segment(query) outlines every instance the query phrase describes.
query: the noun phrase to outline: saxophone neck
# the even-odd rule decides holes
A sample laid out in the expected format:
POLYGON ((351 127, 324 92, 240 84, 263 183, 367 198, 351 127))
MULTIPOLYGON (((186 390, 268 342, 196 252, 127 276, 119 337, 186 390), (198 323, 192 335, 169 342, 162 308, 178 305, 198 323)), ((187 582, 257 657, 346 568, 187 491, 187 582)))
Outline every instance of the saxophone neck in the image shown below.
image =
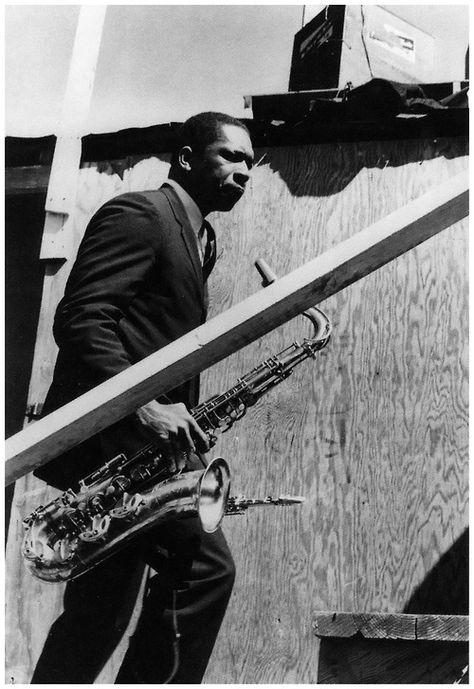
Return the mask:
POLYGON ((322 342, 320 348, 326 345, 329 340, 332 330, 332 326, 330 321, 326 314, 320 309, 314 306, 301 313, 311 321, 315 330, 312 341, 322 342))
MULTIPOLYGON (((317 348, 320 349, 327 344, 331 333, 332 327, 328 318, 324 312, 315 306, 314 306, 302 312, 302 315, 306 316, 312 323, 315 329, 314 335, 311 341, 320 341, 323 343, 317 348)), ((269 266, 264 259, 260 258, 255 263, 256 268, 262 277, 262 285, 266 287, 274 283, 278 278, 275 272, 269 266)))

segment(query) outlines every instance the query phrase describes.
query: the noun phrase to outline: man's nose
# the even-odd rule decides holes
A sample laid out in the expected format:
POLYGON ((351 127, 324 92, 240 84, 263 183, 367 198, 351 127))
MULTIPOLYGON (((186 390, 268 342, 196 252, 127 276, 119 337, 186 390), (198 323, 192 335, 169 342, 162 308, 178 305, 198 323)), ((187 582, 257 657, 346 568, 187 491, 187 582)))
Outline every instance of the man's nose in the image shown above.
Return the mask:
POLYGON ((250 178, 250 170, 246 162, 240 162, 234 172, 234 177, 235 181, 239 184, 245 185, 250 178))

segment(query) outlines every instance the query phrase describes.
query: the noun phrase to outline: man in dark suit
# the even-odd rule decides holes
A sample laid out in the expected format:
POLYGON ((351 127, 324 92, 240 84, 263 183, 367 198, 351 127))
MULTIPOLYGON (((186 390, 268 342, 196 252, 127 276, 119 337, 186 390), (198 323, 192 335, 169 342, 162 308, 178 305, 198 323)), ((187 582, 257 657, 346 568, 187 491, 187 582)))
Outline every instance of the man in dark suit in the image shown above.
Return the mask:
MULTIPOLYGON (((215 236, 205 217, 212 211, 230 211, 243 194, 254 159, 248 130, 241 122, 221 113, 203 113, 190 119, 181 127, 167 182, 157 191, 122 194, 100 208, 89 223, 56 314, 54 332, 59 351, 53 382, 44 405, 47 414, 200 325, 206 318, 206 280, 215 262, 215 236)), ((231 592, 234 575, 233 561, 221 531, 204 533, 198 519, 170 522, 151 531, 118 554, 67 585, 63 613, 51 629, 31 683, 93 683, 120 637, 129 618, 123 601, 134 602, 140 569, 147 562, 153 573, 147 583, 141 615, 115 683, 200 683, 207 665, 231 592), (176 621, 180 636, 179 663, 175 641, 176 621)), ((138 409, 136 413, 39 469, 35 475, 64 490, 121 451, 129 454, 157 436, 170 456, 188 452, 190 469, 203 467, 199 453, 208 450, 208 440, 187 409, 198 403, 199 381, 195 379, 138 409)))

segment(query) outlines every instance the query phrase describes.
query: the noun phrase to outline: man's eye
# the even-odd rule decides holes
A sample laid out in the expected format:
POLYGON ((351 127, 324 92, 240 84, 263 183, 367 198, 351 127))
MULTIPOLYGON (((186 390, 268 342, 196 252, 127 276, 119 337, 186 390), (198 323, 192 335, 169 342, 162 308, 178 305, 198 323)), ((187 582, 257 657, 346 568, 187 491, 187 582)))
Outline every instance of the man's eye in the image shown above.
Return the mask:
POLYGON ((243 159, 240 153, 229 151, 224 151, 223 153, 223 157, 232 162, 239 162, 243 159))
POLYGON ((251 170, 254 161, 247 157, 244 153, 240 152, 228 151, 223 152, 223 157, 232 162, 239 163, 245 161, 251 170))

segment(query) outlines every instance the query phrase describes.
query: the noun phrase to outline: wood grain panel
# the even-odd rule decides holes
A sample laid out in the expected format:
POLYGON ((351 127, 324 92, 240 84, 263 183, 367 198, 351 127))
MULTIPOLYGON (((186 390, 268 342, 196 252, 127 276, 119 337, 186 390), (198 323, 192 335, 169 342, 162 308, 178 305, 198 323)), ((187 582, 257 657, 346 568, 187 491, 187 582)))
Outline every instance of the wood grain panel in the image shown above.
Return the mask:
MULTIPOLYGON (((231 463, 233 492, 259 496, 287 493, 307 496, 298 508, 260 508, 226 520, 224 528, 236 560, 238 573, 235 591, 205 679, 206 683, 316 683, 318 647, 311 630, 311 609, 327 609, 400 612, 414 591, 460 535, 467 523, 467 234, 465 225, 446 231, 322 304, 335 325, 332 341, 316 360, 304 363, 221 438, 212 455, 222 454, 231 463)), ((256 153, 267 157, 255 171, 247 197, 229 214, 210 217, 218 233, 218 262, 210 280, 211 316, 220 313, 256 291, 261 282, 252 262, 262 256, 278 274, 286 274, 465 168, 466 141, 452 139, 270 148, 256 153)), ((54 611, 59 612, 57 589, 19 577, 20 587, 11 587, 7 601, 21 620, 19 635, 11 639, 10 674, 28 679, 54 611)), ((129 171, 114 162, 82 170, 77 214, 82 225, 99 204, 125 188, 149 188, 161 182, 166 170, 166 157, 140 161, 129 171)), ((228 388, 236 378, 310 329, 306 320, 297 318, 203 373, 202 399, 228 388)), ((12 525, 8 559, 13 579, 21 568, 14 555, 20 527, 12 525)), ((125 641, 101 675, 101 682, 113 682, 125 641)))
MULTIPOLYGON (((467 523, 466 466, 467 419, 466 344, 466 233, 455 227, 322 304, 335 323, 332 341, 316 361, 302 365, 288 381, 250 412, 237 428, 222 438, 219 452, 232 461, 234 490, 255 494, 287 492, 306 495, 306 502, 291 513, 275 510, 252 526, 228 519, 225 528, 237 560, 239 576, 231 608, 205 680, 221 681, 316 682, 307 640, 307 604, 351 610, 399 611, 433 566, 459 535, 467 523), (287 648, 279 668, 271 667, 272 645, 278 641, 278 617, 296 629, 299 643, 287 648), (258 654, 248 657, 248 648, 258 647, 263 635, 269 648, 266 661, 258 654), (261 558, 271 543, 274 563, 261 558), (253 557, 261 564, 260 578, 255 579, 253 557), (272 626, 262 620, 256 628, 255 618, 267 616, 272 626), (235 664, 236 657, 246 657, 245 667, 235 664)), ((229 281, 233 278, 235 301, 246 297, 259 283, 251 262, 261 256, 281 275, 406 203, 465 164, 462 142, 435 142, 431 141, 271 149, 254 177, 249 203, 231 218, 220 217, 223 252, 247 256, 235 278, 218 265, 212 277, 211 293, 229 292, 229 281)), ((205 396, 231 383, 230 367, 242 373, 289 342, 307 326, 294 321, 212 369, 212 377, 204 373, 205 396)), ((248 512, 245 521, 258 519, 248 512)))

